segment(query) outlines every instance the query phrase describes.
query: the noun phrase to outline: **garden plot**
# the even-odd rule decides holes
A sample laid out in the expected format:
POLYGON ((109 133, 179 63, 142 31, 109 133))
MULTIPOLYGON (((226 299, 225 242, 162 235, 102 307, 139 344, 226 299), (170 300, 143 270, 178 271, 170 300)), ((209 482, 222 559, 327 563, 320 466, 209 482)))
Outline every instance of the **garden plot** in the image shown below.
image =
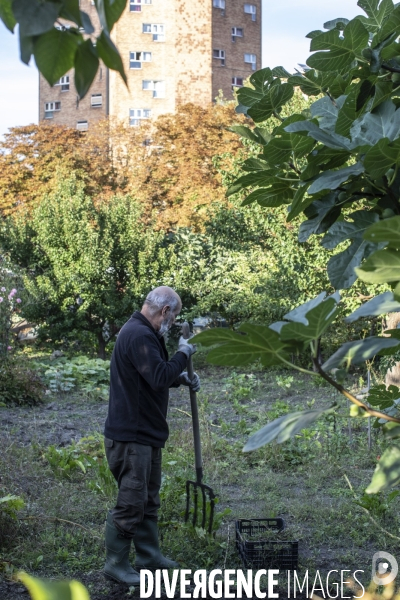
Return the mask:
MULTIPOLYGON (((366 497, 363 493, 383 449, 381 435, 373 429, 372 450, 368 450, 367 419, 352 420, 352 444, 349 440, 346 404, 330 388, 316 387, 310 379, 300 376, 288 376, 287 372, 234 372, 228 369, 205 367, 198 370, 203 384, 199 400, 205 479, 219 496, 216 538, 210 538, 200 529, 189 528, 183 524, 185 481, 194 476, 189 395, 186 388, 172 390, 169 412, 170 437, 163 455, 164 464, 160 526, 163 550, 188 569, 243 568, 235 549, 235 520, 239 518, 264 518, 283 517, 292 535, 299 539, 299 565, 301 572, 336 569, 365 569, 363 583, 369 583, 372 557, 375 551, 383 549, 397 556, 400 548, 399 498, 395 496, 366 497), (271 420, 300 407, 330 405, 334 400, 340 404, 337 413, 323 419, 294 439, 282 445, 270 445, 248 454, 241 451, 249 435, 271 420), (366 509, 375 520, 372 524, 366 509)), ((101 434, 107 411, 107 402, 78 391, 54 394, 40 407, 0 408, 3 437, 0 453, 1 490, 20 496, 26 504, 15 520, 2 516, 0 523, 2 577, 0 595, 8 600, 19 598, 21 587, 8 580, 13 570, 21 568, 37 576, 77 578, 89 588, 92 600, 128 598, 125 588, 105 582, 101 573, 104 558, 103 535, 106 510, 113 505, 115 486, 104 461, 101 434)), ((354 376, 354 390, 363 384, 354 376)))

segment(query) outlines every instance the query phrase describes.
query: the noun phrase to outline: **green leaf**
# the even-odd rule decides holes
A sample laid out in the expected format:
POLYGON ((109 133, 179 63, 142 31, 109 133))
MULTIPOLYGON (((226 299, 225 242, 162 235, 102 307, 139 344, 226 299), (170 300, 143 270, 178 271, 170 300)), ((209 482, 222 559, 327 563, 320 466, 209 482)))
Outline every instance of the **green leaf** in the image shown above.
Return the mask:
POLYGON ((290 222, 293 220, 314 201, 313 198, 309 197, 304 198, 307 192, 308 188, 308 184, 300 186, 297 190, 294 196, 292 204, 290 206, 290 210, 288 214, 287 221, 290 222))
POLYGON ((13 0, 12 9, 19 26, 21 36, 33 36, 42 34, 54 28, 54 24, 57 18, 62 5, 60 2, 41 2, 38 0, 13 0))
POLYGON ((373 100, 373 103, 371 107, 371 111, 372 111, 383 102, 388 99, 392 96, 393 89, 393 85, 391 81, 378 81, 375 85, 375 92, 373 100))
POLYGON ((31 596, 32 600, 90 600, 89 594, 85 587, 79 582, 74 580, 70 581, 58 581, 58 582, 42 580, 42 579, 35 578, 23 572, 19 572, 17 575, 18 580, 21 581, 28 590, 31 596))
POLYGON ((294 93, 293 86, 288 83, 282 83, 284 84, 272 86, 267 94, 262 99, 262 100, 253 105, 248 111, 248 115, 256 122, 260 122, 264 121, 270 117, 275 113, 278 113, 281 107, 291 99, 294 93))
POLYGON ((323 173, 313 182, 308 191, 309 195, 315 194, 323 190, 333 190, 337 188, 352 176, 358 176, 364 172, 364 165, 360 162, 339 170, 331 171, 326 171, 323 173))
POLYGON ((332 193, 319 200, 313 202, 306 210, 306 214, 311 218, 301 223, 298 238, 300 242, 306 242, 310 236, 310 235, 324 233, 336 220, 340 213, 340 209, 336 205, 336 194, 332 193))
POLYGON ((370 485, 366 488, 366 493, 371 494, 379 492, 398 485, 400 482, 400 448, 393 446, 385 450, 376 467, 370 485))
POLYGON ((0 0, 0 18, 9 31, 14 32, 14 28, 17 22, 14 16, 12 9, 12 0, 0 0))
POLYGON ((259 70, 254 73, 250 76, 250 82, 256 90, 262 91, 268 88, 268 85, 273 82, 273 77, 271 69, 267 67, 259 70))
MULTIPOLYGON (((336 133, 348 137, 350 133, 350 130, 357 115, 357 104, 360 94, 362 85, 366 82, 361 80, 358 84, 353 84, 339 112, 335 128, 336 133)), ((369 89, 371 90, 372 85, 369 89)))
POLYGON ((324 72, 331 71, 341 72, 350 69, 359 51, 367 46, 369 37, 368 32, 359 19, 354 19, 345 26, 342 37, 339 30, 334 29, 313 38, 311 44, 310 48, 312 52, 322 50, 322 52, 317 52, 309 57, 307 61, 308 66, 324 72))
POLYGON ((53 28, 52 30, 36 38, 34 42, 34 55, 37 67, 52 87, 60 78, 63 75, 74 66, 74 59, 77 48, 82 37, 69 31, 63 31, 53 28))
POLYGON ((272 69, 272 74, 274 77, 278 77, 286 79, 287 79, 292 75, 281 66, 279 66, 272 69))
POLYGON ((342 31, 349 22, 349 19, 345 18, 337 18, 324 23, 323 27, 328 30, 335 29, 342 31))
POLYGON ((389 249, 379 250, 370 256, 362 266, 356 269, 357 276, 364 281, 371 283, 384 283, 400 281, 400 252, 389 249))
POLYGON ((20 57, 22 62, 28 65, 34 50, 33 43, 34 37, 26 37, 19 35, 20 57))
POLYGON ((229 131, 231 131, 245 138, 255 142, 258 143, 262 143, 259 138, 253 131, 253 130, 248 127, 240 125, 236 125, 238 126, 233 126, 229 127, 229 131))
MULTIPOLYGON (((382 428, 383 431, 386 439, 398 439, 400 436, 400 425, 393 422, 387 422, 382 428)), ((397 492, 397 494, 400 493, 400 492, 397 492)))
POLYGON ((91 40, 87 39, 86 41, 79 45, 76 51, 74 64, 75 70, 75 84, 78 94, 81 99, 86 95, 97 73, 99 65, 99 60, 94 46, 91 40))
POLYGON ((389 143, 387 139, 382 139, 366 153, 364 160, 365 169, 373 178, 377 178, 381 177, 391 168, 400 163, 400 139, 389 143))
POLYGON ((312 104, 311 109, 310 107, 311 116, 318 119, 318 122, 321 129, 330 130, 334 131, 338 116, 339 112, 337 104, 334 104, 330 98, 325 96, 312 104))
POLYGON ((256 201, 262 206, 267 207, 276 207, 290 202, 294 195, 294 190, 292 189, 290 181, 282 180, 278 180, 268 188, 260 188, 248 195, 242 203, 242 207, 248 205, 256 201))
POLYGON ((383 411, 395 405, 400 398, 400 390, 397 386, 391 385, 386 389, 386 385, 382 384, 373 386, 369 391, 368 396, 368 403, 375 407, 376 406, 380 407, 383 411))
POLYGON ((394 347, 400 344, 400 341, 395 339, 379 337, 369 337, 364 339, 346 343, 329 358, 322 366, 324 371, 329 371, 343 365, 347 368, 353 364, 360 364, 372 358, 382 350, 382 349, 394 347))
POLYGON ((321 170, 325 171, 326 170, 335 169, 341 166, 347 162, 350 156, 350 153, 346 151, 324 147, 318 147, 307 156, 308 165, 301 175, 302 180, 307 181, 319 174, 321 170))
POLYGON ((400 311, 400 303, 395 300, 392 292, 388 291, 379 295, 365 303, 352 313, 344 320, 347 322, 353 322, 363 317, 371 317, 389 313, 392 312, 396 312, 400 311))
POLYGON ((286 132, 293 133, 298 133, 303 132, 307 135, 333 149, 349 150, 351 146, 351 142, 346 138, 335 133, 330 134, 322 129, 320 129, 316 123, 309 121, 301 121, 299 122, 293 123, 284 128, 286 132))
POLYGON ((377 34, 374 39, 374 46, 378 45, 379 43, 383 41, 387 38, 393 33, 398 33, 400 28, 400 7, 398 4, 395 9, 388 15, 386 17, 379 32, 377 34))
POLYGON ((375 222, 379 220, 379 216, 375 213, 364 210, 359 210, 348 216, 353 220, 353 222, 345 221, 338 221, 334 223, 328 232, 324 237, 321 243, 323 247, 329 250, 333 249, 342 242, 348 239, 362 238, 366 230, 375 222))
POLYGON ((318 95, 326 91, 333 78, 332 78, 331 74, 322 73, 314 70, 311 70, 304 73, 291 76, 287 82, 294 86, 299 86, 303 93, 309 96, 313 96, 318 95))
POLYGON ((282 326, 280 338, 283 341, 296 340, 309 341, 318 339, 330 325, 336 317, 338 312, 336 299, 332 298, 327 299, 306 313, 307 324, 296 322, 290 323, 283 327, 282 326))
POLYGON ((237 366, 248 364, 260 359, 264 366, 270 366, 282 362, 280 356, 284 356, 285 345, 279 339, 279 335, 268 327, 259 325, 242 324, 239 329, 239 333, 227 329, 217 328, 200 333, 192 338, 193 343, 200 343, 206 346, 210 346, 219 344, 219 347, 210 351, 207 357, 207 361, 213 364, 237 366))
POLYGON ((97 39, 97 44, 96 46, 98 54, 101 59, 108 68, 118 71, 126 84, 127 84, 127 80, 122 61, 118 51, 116 47, 112 41, 107 33, 103 30, 101 34, 97 39))
POLYGON ((267 162, 258 158, 250 158, 246 160, 245 160, 243 164, 242 165, 242 169, 245 171, 253 172, 266 170, 270 167, 269 166, 267 162))
POLYGON ((388 243, 389 247, 400 249, 400 216, 395 216, 391 218, 379 221, 373 225, 365 232, 364 237, 365 239, 375 243, 386 242, 388 243))
POLYGON ((127 4, 127 0, 103 0, 104 4, 105 13, 108 27, 108 31, 111 31, 114 25, 119 19, 123 12, 127 4))
POLYGON ((277 443, 282 443, 293 437, 303 429, 309 428, 315 421, 323 415, 334 411, 335 405, 327 409, 317 409, 287 414, 269 423, 253 435, 249 439, 243 449, 244 452, 248 452, 253 451, 273 441, 277 443))
POLYGON ((348 289, 356 281, 357 277, 355 270, 361 263, 368 248, 369 244, 360 238, 356 238, 345 250, 331 257, 328 262, 327 269, 330 282, 335 289, 348 289))
POLYGON ((89 16, 86 12, 82 11, 80 11, 80 16, 82 24, 83 28, 84 26, 85 33, 90 35, 90 34, 94 33, 95 30, 93 25, 89 16))
POLYGON ((357 138, 357 144, 362 145, 366 144, 373 146, 383 138, 387 138, 391 142, 400 136, 400 109, 396 110, 396 106, 391 100, 387 100, 379 105, 374 112, 369 112, 355 122, 351 130, 352 138, 357 138))
POLYGON ((360 0, 356 3, 368 14, 368 18, 360 17, 359 18, 368 30, 375 34, 379 30, 384 20, 394 9, 392 0, 382 0, 382 3, 377 0, 360 0))
POLYGON ((250 186, 260 186, 264 187, 271 184, 275 179, 276 174, 276 170, 267 169, 264 171, 259 171, 250 173, 239 178, 227 189, 226 196, 228 197, 237 192, 250 186))
POLYGON ((294 158, 301 158, 310 152, 315 143, 312 139, 301 135, 291 134, 284 132, 278 137, 274 137, 264 148, 263 153, 268 162, 271 166, 275 165, 279 165, 283 163, 288 162, 294 158))
POLYGON ((340 300, 340 294, 337 292, 330 296, 326 297, 326 292, 321 292, 317 297, 310 300, 297 307, 288 313, 284 315, 284 319, 308 325, 307 313, 308 313, 323 302, 333 299, 337 304, 340 300))
POLYGON ((79 0, 64 0, 63 5, 60 11, 59 16, 73 22, 79 27, 83 26, 80 9, 79 8, 79 4, 80 4, 79 0))

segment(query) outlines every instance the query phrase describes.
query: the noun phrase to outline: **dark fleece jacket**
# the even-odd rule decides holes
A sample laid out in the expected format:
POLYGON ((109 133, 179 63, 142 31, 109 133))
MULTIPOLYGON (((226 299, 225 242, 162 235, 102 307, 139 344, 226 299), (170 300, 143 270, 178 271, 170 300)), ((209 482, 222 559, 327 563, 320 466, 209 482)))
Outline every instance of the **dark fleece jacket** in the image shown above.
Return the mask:
POLYGON ((109 408, 104 433, 107 438, 124 442, 133 441, 155 447, 164 447, 169 431, 166 419, 170 387, 178 387, 176 381, 180 373, 186 369, 187 358, 184 353, 178 352, 169 360, 164 338, 157 333, 149 322, 140 312, 136 311, 119 332, 111 359, 109 408))

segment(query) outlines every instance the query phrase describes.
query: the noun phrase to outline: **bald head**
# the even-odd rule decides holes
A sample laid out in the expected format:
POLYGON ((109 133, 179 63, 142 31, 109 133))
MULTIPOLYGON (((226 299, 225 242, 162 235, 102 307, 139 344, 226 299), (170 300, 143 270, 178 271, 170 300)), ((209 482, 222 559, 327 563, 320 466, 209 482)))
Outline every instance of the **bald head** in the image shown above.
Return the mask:
POLYGON ((144 303, 143 307, 147 306, 151 313, 155 313, 161 310, 167 305, 173 312, 179 307, 179 312, 181 307, 181 300, 178 294, 171 288, 167 286, 161 286, 152 290, 147 296, 144 303))
POLYGON ((161 286, 154 289, 148 294, 142 307, 141 312, 150 322, 153 326, 155 330, 163 334, 174 324, 176 316, 180 313, 182 307, 182 303, 178 294, 171 288, 167 286, 161 286))

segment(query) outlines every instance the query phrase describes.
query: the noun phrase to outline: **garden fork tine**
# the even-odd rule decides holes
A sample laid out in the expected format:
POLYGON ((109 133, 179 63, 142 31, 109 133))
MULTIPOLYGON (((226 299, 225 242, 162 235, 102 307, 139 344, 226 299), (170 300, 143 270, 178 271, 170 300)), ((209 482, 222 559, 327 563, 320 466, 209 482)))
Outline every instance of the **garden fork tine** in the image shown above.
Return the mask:
MULTIPOLYGON (((212 529, 214 513, 214 509, 216 498, 213 489, 209 486, 202 483, 203 473, 199 422, 196 392, 190 389, 190 396, 192 419, 194 441, 196 481, 187 480, 186 485, 186 503, 185 522, 189 521, 190 511, 190 504, 191 496, 193 496, 193 516, 192 520, 193 526, 197 526, 199 505, 199 490, 201 493, 202 515, 201 522, 201 528, 207 529, 208 533, 212 533, 212 529), (207 506, 209 506, 208 522, 206 524, 207 518, 207 506)), ((182 326, 182 335, 185 339, 189 339, 190 335, 190 330, 189 325, 186 321, 182 326)), ((194 373, 191 355, 187 363, 187 370, 189 378, 193 379, 194 373)))

